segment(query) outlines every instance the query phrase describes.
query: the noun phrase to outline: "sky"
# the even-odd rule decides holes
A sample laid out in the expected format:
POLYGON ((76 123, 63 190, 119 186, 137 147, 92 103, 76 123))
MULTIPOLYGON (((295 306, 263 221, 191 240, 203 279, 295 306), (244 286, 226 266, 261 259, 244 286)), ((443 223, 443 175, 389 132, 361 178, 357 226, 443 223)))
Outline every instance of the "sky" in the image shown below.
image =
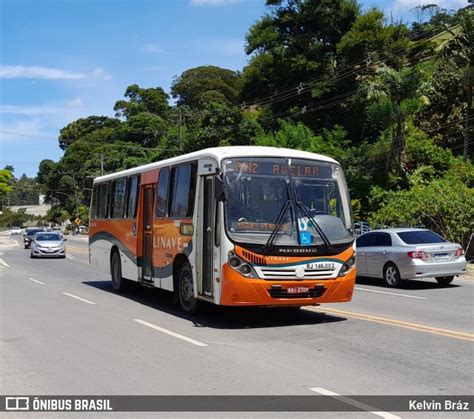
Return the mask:
MULTIPOLYGON (((58 160, 62 155, 57 140, 60 129, 73 120, 95 114, 113 116, 114 101, 121 99, 127 86, 136 83, 143 87, 163 87, 168 93, 173 79, 187 69, 202 65, 214 65, 239 71, 249 62, 244 50, 245 35, 251 25, 265 13, 265 0, 0 0, 0 167, 10 164, 15 167, 15 176, 36 176, 39 162, 44 159, 58 160)), ((415 17, 412 9, 421 3, 435 3, 442 7, 454 10, 467 5, 467 0, 368 0, 362 2, 364 9, 375 5, 394 18, 412 21, 415 17)))

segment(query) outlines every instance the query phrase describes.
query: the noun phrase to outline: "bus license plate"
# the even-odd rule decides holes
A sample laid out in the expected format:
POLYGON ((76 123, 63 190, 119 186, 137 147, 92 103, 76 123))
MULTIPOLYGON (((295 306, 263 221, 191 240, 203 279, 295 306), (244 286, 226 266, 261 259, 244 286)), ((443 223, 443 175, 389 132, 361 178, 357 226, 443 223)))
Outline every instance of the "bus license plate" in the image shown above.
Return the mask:
POLYGON ((297 287, 291 287, 287 288, 287 293, 290 294, 302 294, 310 292, 308 287, 303 287, 299 286, 297 287))
POLYGON ((329 270, 333 271, 335 268, 335 263, 333 262, 318 262, 314 263, 310 263, 306 265, 306 269, 319 270, 329 270))

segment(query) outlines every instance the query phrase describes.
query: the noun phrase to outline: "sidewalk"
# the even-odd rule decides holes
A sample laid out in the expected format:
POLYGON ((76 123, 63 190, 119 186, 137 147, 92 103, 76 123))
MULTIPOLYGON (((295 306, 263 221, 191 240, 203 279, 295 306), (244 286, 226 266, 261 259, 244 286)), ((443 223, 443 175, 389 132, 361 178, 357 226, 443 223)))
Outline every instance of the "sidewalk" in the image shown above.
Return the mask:
POLYGON ((64 237, 71 241, 83 242, 88 243, 88 239, 89 239, 88 235, 65 235, 64 237))

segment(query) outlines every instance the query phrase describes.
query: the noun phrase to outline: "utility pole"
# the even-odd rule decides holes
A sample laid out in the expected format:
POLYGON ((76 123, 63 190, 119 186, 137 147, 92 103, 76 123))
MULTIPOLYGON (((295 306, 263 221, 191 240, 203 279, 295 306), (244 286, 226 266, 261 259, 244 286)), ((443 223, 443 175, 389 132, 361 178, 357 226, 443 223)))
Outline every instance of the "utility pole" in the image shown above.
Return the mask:
POLYGON ((465 117, 465 122, 463 140, 463 156, 464 160, 467 160, 469 156, 469 148, 470 130, 471 132, 470 123, 470 119, 473 115, 472 110, 473 94, 473 90, 474 68, 469 60, 467 71, 467 84, 468 82, 467 91, 467 107, 465 117))
POLYGON ((182 147, 182 113, 180 108, 178 106, 179 124, 179 148, 181 151, 182 147))
POLYGON ((100 153, 100 165, 101 175, 104 175, 104 154, 102 153, 100 153))

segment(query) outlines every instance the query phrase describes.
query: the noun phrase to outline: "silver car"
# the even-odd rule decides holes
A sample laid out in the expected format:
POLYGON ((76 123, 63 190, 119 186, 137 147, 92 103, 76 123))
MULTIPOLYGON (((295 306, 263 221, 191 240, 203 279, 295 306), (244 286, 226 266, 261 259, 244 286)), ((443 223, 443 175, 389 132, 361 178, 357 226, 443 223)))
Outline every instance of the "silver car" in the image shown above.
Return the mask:
POLYGON ((381 278, 388 287, 398 287, 402 280, 435 277, 439 284, 445 285, 451 283, 456 275, 460 275, 466 273, 466 261, 462 247, 458 244, 449 242, 437 234, 427 229, 403 228, 392 229, 374 230, 360 236, 356 241, 357 269, 357 276, 381 278))
POLYGON ((31 258, 42 257, 54 257, 65 258, 65 240, 59 233, 55 232, 37 232, 31 244, 31 258))

